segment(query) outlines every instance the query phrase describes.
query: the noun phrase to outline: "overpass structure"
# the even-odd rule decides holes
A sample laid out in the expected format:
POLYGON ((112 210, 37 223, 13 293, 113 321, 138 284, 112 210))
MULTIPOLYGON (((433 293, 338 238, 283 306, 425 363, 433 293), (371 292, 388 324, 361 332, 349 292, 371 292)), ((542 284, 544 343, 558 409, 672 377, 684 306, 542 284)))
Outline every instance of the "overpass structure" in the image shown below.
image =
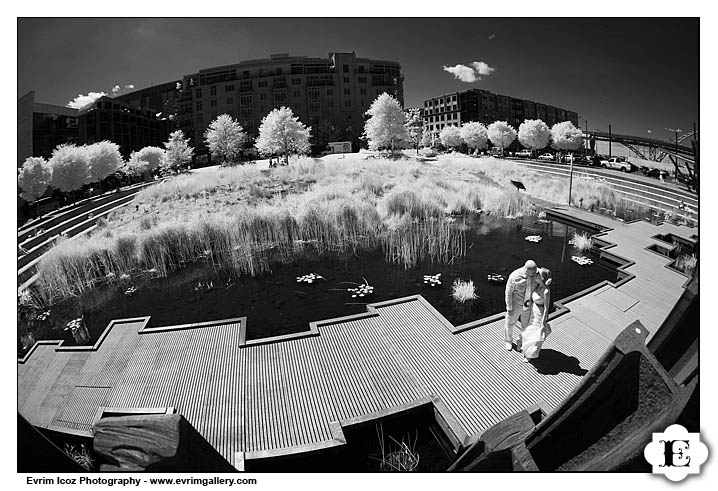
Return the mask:
POLYGON ((618 134, 609 132, 589 131, 586 136, 590 140, 621 144, 628 148, 642 158, 646 160, 651 160, 660 162, 667 156, 672 156, 683 160, 690 163, 694 163, 694 151, 692 146, 684 145, 680 143, 690 137, 694 137, 698 133, 687 133, 680 138, 678 143, 649 138, 618 134))

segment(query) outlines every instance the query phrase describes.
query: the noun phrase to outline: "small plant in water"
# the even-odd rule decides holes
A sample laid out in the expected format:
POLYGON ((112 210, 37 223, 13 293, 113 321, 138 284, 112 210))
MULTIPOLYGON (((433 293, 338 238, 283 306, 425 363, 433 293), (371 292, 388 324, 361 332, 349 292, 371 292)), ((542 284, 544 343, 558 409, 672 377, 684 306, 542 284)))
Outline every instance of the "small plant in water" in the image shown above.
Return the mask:
POLYGON ((541 241, 542 239, 543 238, 539 235, 531 235, 526 237, 525 236, 525 240, 531 242, 537 243, 541 241))
POLYGON ((315 273, 310 273, 296 278, 298 283, 304 282, 310 284, 317 280, 321 279, 325 279, 324 277, 315 273))
POLYGON ((352 298, 361 297, 367 296, 373 294, 374 287, 368 284, 367 280, 364 277, 364 283, 354 288, 348 288, 347 291, 351 293, 352 298))
POLYGON ((89 337, 89 333, 87 330, 83 317, 82 316, 67 323, 64 329, 65 331, 69 331, 72 335, 74 340, 79 344, 86 342, 89 337))
POLYGON ((424 275, 423 279, 425 284, 427 284, 432 287, 439 285, 441 285, 441 279, 440 281, 441 273, 438 273, 434 275, 424 275))
POLYGON ((579 251, 583 251, 591 249, 592 245, 592 239, 587 233, 579 232, 573 234, 573 237, 569 240, 569 244, 573 245, 575 249, 579 251))
POLYGON ((682 254, 676 259, 675 266, 678 269, 684 272, 688 275, 692 275, 696 267, 697 263, 697 258, 695 254, 682 254))
POLYGON ((419 463, 419 455, 415 449, 418 438, 418 430, 415 434, 413 442, 409 434, 399 442, 391 436, 389 438, 389 446, 385 445, 383 427, 380 422, 376 427, 377 435, 380 443, 381 455, 380 464, 380 471, 399 472, 411 472, 417 470, 419 463))
POLYGON ((491 273, 487 275, 487 279, 489 282, 498 283, 502 283, 505 281, 505 277, 503 275, 495 273, 491 273))
POLYGON ((584 256, 572 256, 571 259, 575 262, 582 266, 590 265, 593 264, 593 260, 584 256))
POLYGON ((47 310, 45 311, 40 312, 36 315, 36 319, 39 321, 44 321, 50 316, 51 312, 51 310, 47 310))
POLYGON ((87 470, 90 471, 94 470, 94 465, 95 463, 88 449, 84 443, 77 446, 65 443, 64 448, 65 453, 82 467, 87 470))
POLYGON ((131 286, 125 290, 124 294, 128 296, 132 296, 133 295, 137 292, 137 288, 135 286, 131 286))
POLYGON ((214 287, 213 282, 211 280, 207 282, 198 282, 198 284, 194 286, 194 291, 200 291, 205 290, 209 291, 210 290, 214 287))
POLYGON ((471 301, 478 298, 475 292, 475 288, 474 284, 472 280, 466 281, 455 279, 452 286, 452 291, 451 295, 456 301, 463 304, 468 301, 471 301))

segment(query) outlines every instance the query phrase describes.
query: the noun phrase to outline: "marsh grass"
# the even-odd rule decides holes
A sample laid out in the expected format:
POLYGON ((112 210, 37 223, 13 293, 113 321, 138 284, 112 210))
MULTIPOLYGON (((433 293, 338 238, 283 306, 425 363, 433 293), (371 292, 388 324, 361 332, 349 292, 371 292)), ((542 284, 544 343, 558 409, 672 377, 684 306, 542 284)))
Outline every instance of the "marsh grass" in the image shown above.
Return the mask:
POLYGON ((675 260, 675 268, 681 271, 690 276, 692 276, 694 272, 697 265, 697 258, 695 254, 682 254, 675 260))
POLYGON ((387 261, 409 268, 423 261, 448 263, 466 254, 465 227, 448 219, 447 215, 464 215, 480 211, 505 216, 518 216, 532 212, 531 204, 524 194, 483 182, 472 173, 476 159, 461 159, 459 165, 444 164, 445 168, 419 164, 412 160, 338 160, 329 164, 317 159, 302 158, 287 166, 268 171, 252 166, 240 166, 177 176, 141 191, 133 204, 116 213, 105 229, 113 231, 61 241, 39 261, 37 287, 44 303, 80 294, 101 283, 115 281, 151 270, 161 277, 191 262, 202 261, 234 278, 243 275, 255 276, 270 272, 274 261, 291 262, 307 250, 321 254, 342 254, 382 247, 387 261), (283 186, 286 192, 280 194, 268 191, 283 186))
POLYGON ((85 443, 77 445, 65 443, 64 450, 67 455, 78 464, 86 470, 93 471, 95 467, 95 461, 85 443))

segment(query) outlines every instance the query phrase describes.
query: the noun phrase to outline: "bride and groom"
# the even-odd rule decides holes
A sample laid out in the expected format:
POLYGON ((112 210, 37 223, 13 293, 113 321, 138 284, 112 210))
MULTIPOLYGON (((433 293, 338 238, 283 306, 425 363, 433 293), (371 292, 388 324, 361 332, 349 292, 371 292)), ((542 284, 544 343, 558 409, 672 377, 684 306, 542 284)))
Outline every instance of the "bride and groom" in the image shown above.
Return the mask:
POLYGON ((545 268, 539 268, 533 260, 528 260, 523 267, 512 272, 507 281, 505 293, 506 310, 505 339, 506 350, 510 351, 513 347, 513 328, 520 320, 520 335, 516 343, 516 351, 522 351, 524 356, 523 361, 527 362, 538 357, 543 343, 551 331, 548 321, 550 298, 551 272, 545 268))

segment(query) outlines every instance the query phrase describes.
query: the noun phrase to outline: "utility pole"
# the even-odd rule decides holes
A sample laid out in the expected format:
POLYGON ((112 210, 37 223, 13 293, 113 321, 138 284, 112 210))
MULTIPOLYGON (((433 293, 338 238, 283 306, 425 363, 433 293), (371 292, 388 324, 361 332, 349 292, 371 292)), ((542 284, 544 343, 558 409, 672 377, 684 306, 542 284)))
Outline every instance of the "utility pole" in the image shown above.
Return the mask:
POLYGON ((608 125, 609 141, 609 158, 613 157, 612 156, 612 148, 611 150, 612 142, 612 131, 611 124, 608 125))

